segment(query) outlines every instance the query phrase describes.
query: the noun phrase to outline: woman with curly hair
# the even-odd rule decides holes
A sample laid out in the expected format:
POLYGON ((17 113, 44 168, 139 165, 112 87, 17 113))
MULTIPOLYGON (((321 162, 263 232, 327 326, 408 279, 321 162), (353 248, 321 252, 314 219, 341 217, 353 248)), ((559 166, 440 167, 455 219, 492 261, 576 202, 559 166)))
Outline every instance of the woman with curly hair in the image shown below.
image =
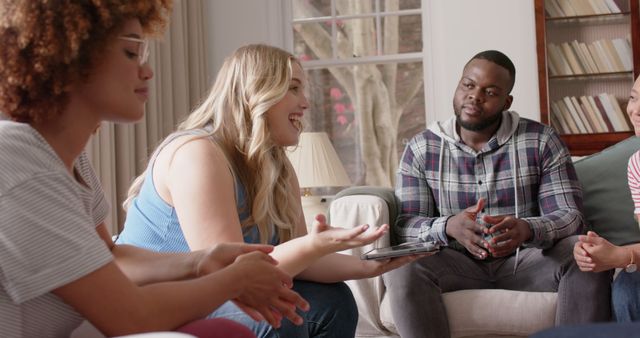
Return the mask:
POLYGON ((297 144, 302 125, 302 117, 308 105, 304 92, 306 81, 301 65, 296 58, 284 50, 264 45, 249 45, 239 49, 226 59, 207 98, 155 151, 146 170, 132 185, 125 206, 128 210, 125 227, 117 242, 160 251, 181 251, 198 250, 214 244, 239 242, 276 244, 272 255, 279 263, 280 268, 296 279, 293 288, 310 302, 310 311, 302 315, 305 319, 303 326, 296 326, 287 321, 277 330, 263 322, 254 322, 235 304, 228 302, 211 316, 230 318, 249 326, 259 337, 354 337, 357 320, 357 308, 350 289, 341 281, 375 276, 413 260, 411 256, 387 261, 362 261, 358 258, 336 252, 373 242, 387 231, 387 225, 365 233, 368 227, 364 225, 350 230, 329 227, 322 216, 318 216, 316 224, 308 235, 302 211, 299 184, 292 166, 285 154, 285 147, 297 144))
POLYGON ((67 337, 84 317, 105 334, 110 336, 150 331, 179 329, 205 337, 255 337, 246 327, 228 320, 198 320, 229 300, 233 300, 255 318, 265 318, 271 325, 278 326, 282 317, 300 323, 302 319, 295 313, 296 306, 307 310, 308 304, 290 288, 293 279, 276 267, 277 262, 267 254, 274 248, 267 245, 230 244, 203 246, 193 253, 162 254, 113 243, 104 223, 108 207, 98 180, 83 150, 100 121, 132 122, 142 118, 148 93, 147 82, 153 74, 147 63, 148 48, 145 36, 161 33, 171 6, 170 0, 128 1, 108 1, 0 0, 0 110, 4 117, 0 123, 0 290, 0 325, 3 337, 67 337))

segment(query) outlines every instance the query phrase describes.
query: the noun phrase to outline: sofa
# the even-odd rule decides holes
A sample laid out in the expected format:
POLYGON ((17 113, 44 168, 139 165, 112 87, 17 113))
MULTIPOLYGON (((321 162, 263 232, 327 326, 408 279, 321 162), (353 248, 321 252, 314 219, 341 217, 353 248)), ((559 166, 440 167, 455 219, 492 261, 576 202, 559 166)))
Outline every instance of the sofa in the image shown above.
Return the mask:
MULTIPOLYGON (((449 320, 452 337, 523 337, 554 325, 557 294, 553 292, 531 292, 491 289, 465 290, 444 293, 443 298, 449 320)), ((573 161, 584 193, 584 212, 587 223, 586 230, 593 230, 613 243, 619 245, 640 242, 640 230, 633 214, 633 205, 627 184, 626 165, 631 154, 640 148, 640 138, 631 137, 598 153, 573 161)), ((352 187, 339 192, 331 203, 328 214, 332 225, 351 228, 360 224, 378 225, 388 223, 392 225, 397 213, 397 202, 393 189, 377 187, 352 187)), ((398 337, 385 293, 385 287, 381 277, 347 282, 356 299, 360 315, 357 330, 357 337, 398 337)), ((391 240, 388 236, 368 246, 347 251, 347 253, 358 256, 372 248, 389 245, 391 240)), ((424 311, 428 311, 427 303, 424 311)))

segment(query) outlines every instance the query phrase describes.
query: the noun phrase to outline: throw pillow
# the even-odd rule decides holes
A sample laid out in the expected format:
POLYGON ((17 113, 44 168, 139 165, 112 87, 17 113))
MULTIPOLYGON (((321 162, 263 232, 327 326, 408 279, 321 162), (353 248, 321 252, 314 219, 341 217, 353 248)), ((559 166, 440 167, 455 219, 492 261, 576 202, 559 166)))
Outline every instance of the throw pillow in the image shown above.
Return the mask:
POLYGON ((581 159, 574 163, 578 178, 583 188, 584 204, 584 212, 587 222, 587 230, 592 230, 616 245, 623 245, 631 243, 640 242, 640 229, 637 222, 634 218, 634 209, 627 181, 627 166, 629 158, 635 151, 640 150, 640 137, 631 137, 599 152, 581 159))

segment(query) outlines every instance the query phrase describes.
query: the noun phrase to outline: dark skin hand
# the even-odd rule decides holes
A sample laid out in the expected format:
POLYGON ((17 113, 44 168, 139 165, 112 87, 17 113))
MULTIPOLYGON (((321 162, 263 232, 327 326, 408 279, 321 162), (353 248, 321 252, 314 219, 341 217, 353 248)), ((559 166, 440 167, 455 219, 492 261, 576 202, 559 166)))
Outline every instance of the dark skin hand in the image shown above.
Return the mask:
POLYGON ((483 259, 487 258, 489 254, 494 257, 504 257, 513 253, 521 244, 530 239, 532 235, 530 228, 527 222, 509 215, 494 216, 484 215, 482 220, 492 226, 488 228, 476 222, 478 214, 483 208, 485 204, 485 199, 481 197, 475 205, 464 210, 464 211, 449 218, 446 225, 446 231, 447 235, 455 239, 460 243, 472 254, 479 259, 483 259), (491 233, 495 236, 487 242, 483 236, 491 233))
POLYGON ((484 215, 483 221, 492 225, 488 230, 488 234, 494 234, 494 237, 490 240, 488 249, 493 257, 505 257, 515 252, 518 247, 531 238, 532 234, 529 224, 523 220, 515 218, 510 215, 494 216, 484 215))
POLYGON ((488 254, 487 248, 490 247, 489 243, 482 237, 488 230, 486 227, 476 222, 477 216, 484 206, 485 202, 485 198, 481 198, 475 205, 464 210, 464 211, 453 216, 448 219, 445 229, 447 235, 455 239, 460 243, 472 254, 479 259, 483 259, 487 258, 488 254))

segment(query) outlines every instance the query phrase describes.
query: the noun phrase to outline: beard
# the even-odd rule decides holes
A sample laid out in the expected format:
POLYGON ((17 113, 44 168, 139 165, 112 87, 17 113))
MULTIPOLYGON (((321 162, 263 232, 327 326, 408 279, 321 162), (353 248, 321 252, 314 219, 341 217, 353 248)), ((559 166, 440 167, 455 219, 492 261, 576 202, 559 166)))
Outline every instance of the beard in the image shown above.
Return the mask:
POLYGON ((502 111, 501 111, 489 116, 483 120, 473 123, 474 122, 463 121, 461 118, 461 114, 460 110, 455 110, 456 122, 460 127, 465 129, 471 131, 477 132, 482 131, 491 126, 497 123, 499 124, 501 120, 502 116, 502 111))

